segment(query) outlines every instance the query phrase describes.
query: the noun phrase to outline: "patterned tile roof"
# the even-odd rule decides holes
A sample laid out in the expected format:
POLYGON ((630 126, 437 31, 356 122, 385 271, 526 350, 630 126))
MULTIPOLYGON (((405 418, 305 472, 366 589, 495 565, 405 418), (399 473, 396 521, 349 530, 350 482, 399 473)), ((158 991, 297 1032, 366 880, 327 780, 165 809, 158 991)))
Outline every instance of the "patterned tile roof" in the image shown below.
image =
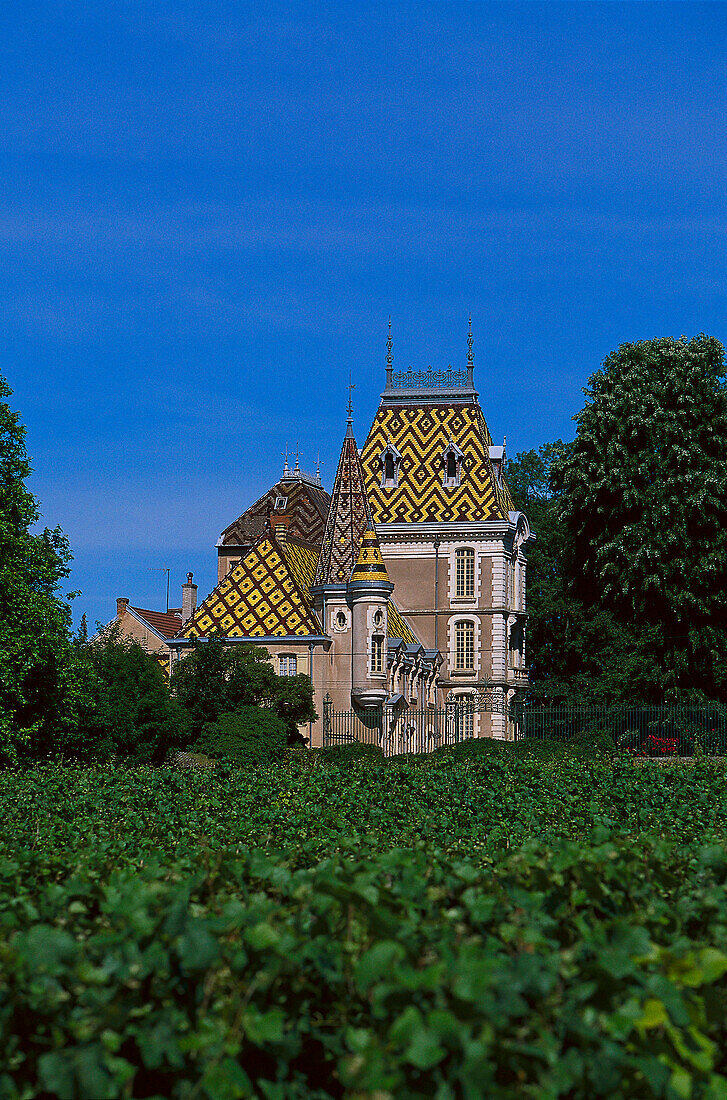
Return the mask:
POLYGON ((200 606, 181 633, 187 638, 208 636, 211 632, 233 637, 293 636, 320 635, 322 630, 311 604, 309 589, 318 554, 317 547, 289 544, 282 548, 273 535, 264 535, 227 574, 200 606))
POLYGON ((371 521, 362 536, 358 557, 351 575, 351 581, 381 582, 390 583, 377 536, 371 521))
POLYGON ((364 481, 364 476, 355 440, 349 425, 349 429, 343 443, 332 494, 315 580, 316 585, 347 583, 350 577, 357 559, 362 536, 371 518, 371 512, 364 481))
POLYGON ((269 516, 274 510, 276 499, 283 496, 288 500, 283 515, 289 517, 288 534, 318 545, 322 539, 331 499, 325 488, 305 480, 292 478, 279 481, 221 533, 219 545, 243 545, 253 542, 268 531, 269 516))
POLYGON ((418 640, 392 600, 390 600, 389 605, 387 625, 387 636, 390 638, 401 638, 406 644, 416 644, 418 640))
POLYGON ((442 399, 423 404, 381 402, 362 452, 361 463, 375 524, 417 522, 478 521, 504 518, 513 506, 507 487, 498 485, 489 456, 492 440, 481 410, 475 400, 462 404, 442 399), (463 453, 459 486, 447 487, 443 486, 443 454, 451 440, 463 453), (381 455, 390 441, 401 456, 397 487, 383 488, 381 455))

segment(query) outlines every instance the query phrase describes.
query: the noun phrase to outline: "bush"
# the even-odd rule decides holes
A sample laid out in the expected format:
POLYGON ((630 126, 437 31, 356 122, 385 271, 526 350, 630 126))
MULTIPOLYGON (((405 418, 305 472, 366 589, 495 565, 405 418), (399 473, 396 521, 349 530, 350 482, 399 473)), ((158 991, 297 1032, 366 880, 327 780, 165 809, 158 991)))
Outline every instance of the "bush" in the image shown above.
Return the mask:
POLYGON ((383 762, 383 751, 380 746, 355 742, 346 744, 336 745, 313 750, 313 755, 326 762, 337 764, 353 763, 359 761, 383 762))
POLYGON ((288 738, 284 721, 271 711, 254 706, 244 706, 234 713, 223 715, 215 722, 206 725, 195 747, 197 751, 218 758, 224 758, 239 766, 249 767, 284 759, 288 738))
POLYGON ((182 708, 170 695, 166 679, 155 657, 134 641, 120 637, 118 627, 114 626, 99 639, 84 647, 95 675, 89 710, 85 720, 86 734, 83 746, 79 745, 76 756, 102 760, 117 757, 136 763, 161 763, 172 749, 185 745, 189 738, 187 718, 182 708))
POLYGON ((260 706, 271 709, 284 722, 290 745, 300 741, 298 725, 317 719, 313 701, 313 690, 310 678, 302 674, 292 677, 277 677, 267 650, 253 644, 227 645, 222 638, 213 636, 208 639, 198 640, 192 653, 179 663, 173 674, 172 687, 175 695, 189 715, 193 736, 198 737, 206 725, 214 723, 222 716, 236 712, 242 708, 260 706))

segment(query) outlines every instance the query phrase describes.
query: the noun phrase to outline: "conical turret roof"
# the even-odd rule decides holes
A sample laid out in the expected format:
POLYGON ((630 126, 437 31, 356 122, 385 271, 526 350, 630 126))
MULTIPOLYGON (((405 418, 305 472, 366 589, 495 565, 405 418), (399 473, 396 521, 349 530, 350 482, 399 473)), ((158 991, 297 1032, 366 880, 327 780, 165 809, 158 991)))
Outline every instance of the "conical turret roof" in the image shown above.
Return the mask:
POLYGON ((358 557, 350 578, 351 585, 361 582, 382 583, 390 583, 376 533, 372 522, 370 520, 362 537, 358 557))
POLYGON ((364 475, 349 416, 347 431, 344 439, 334 484, 314 585, 344 585, 348 583, 358 559, 362 538, 371 520, 371 512, 364 481, 364 475))

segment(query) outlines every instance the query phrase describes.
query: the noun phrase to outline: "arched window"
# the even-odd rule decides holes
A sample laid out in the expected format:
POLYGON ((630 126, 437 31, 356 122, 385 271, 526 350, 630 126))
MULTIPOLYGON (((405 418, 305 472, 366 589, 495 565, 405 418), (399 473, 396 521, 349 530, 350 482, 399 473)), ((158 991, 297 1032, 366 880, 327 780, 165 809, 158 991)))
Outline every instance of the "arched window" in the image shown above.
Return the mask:
POLYGON ((381 488, 393 488, 398 486, 401 462, 402 457, 400 453, 390 440, 381 454, 380 458, 382 465, 382 473, 381 488))
POLYGON ((282 677, 294 676, 297 675, 297 655, 280 655, 279 659, 280 675, 282 677))
POLYGON ((442 464, 443 474, 442 479, 444 487, 454 487, 459 486, 461 478, 462 461, 464 457, 464 453, 450 438, 450 442, 443 452, 442 459, 442 464))
POLYGON ((455 598, 475 598, 475 551, 470 548, 458 548, 455 553, 455 598))
POLYGON ((474 670, 474 622, 467 620, 455 623, 455 670, 474 670))

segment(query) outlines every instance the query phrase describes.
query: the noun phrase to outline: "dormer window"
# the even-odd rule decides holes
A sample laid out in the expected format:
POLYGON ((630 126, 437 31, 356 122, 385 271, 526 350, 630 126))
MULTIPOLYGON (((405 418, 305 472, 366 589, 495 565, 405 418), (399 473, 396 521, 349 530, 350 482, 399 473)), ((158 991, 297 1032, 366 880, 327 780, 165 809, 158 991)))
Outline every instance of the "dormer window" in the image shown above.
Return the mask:
POLYGON ((288 499, 287 496, 278 495, 275 499, 274 510, 277 511, 285 511, 287 504, 288 499))
POLYGON ((381 488, 394 488, 398 486, 401 461, 402 456, 390 440, 380 456, 382 467, 382 475, 381 488))
POLYGON ((455 487, 460 485, 462 465, 464 454, 461 450, 450 438, 449 444, 445 449, 442 456, 443 478, 443 487, 455 487))

